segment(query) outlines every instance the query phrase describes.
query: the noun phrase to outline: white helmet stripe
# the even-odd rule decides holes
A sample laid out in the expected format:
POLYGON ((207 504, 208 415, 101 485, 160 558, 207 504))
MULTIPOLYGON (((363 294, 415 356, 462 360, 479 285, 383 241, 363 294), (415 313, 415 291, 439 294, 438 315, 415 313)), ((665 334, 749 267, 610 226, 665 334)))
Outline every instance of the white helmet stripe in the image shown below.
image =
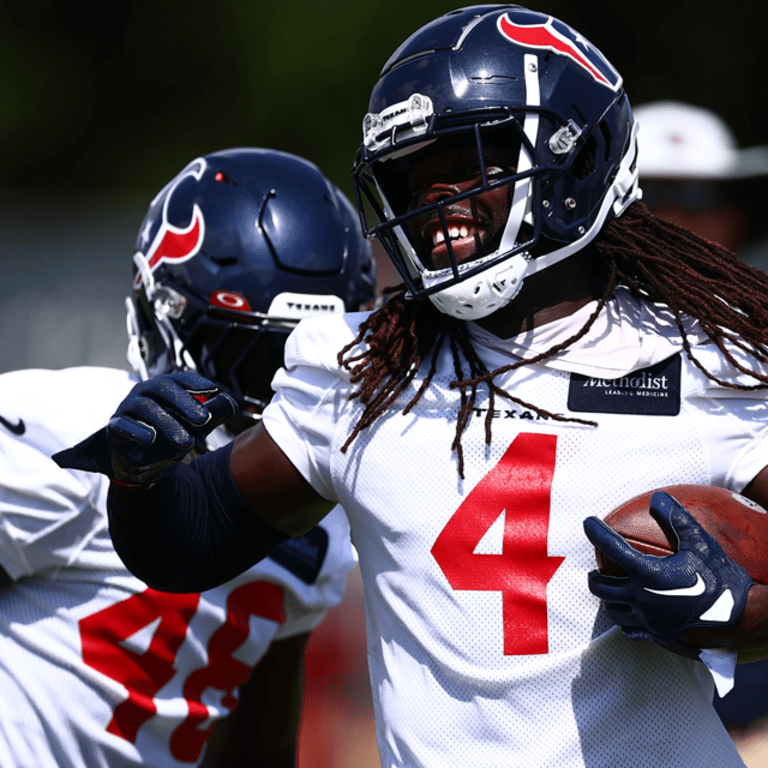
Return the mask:
MULTIPOLYGON (((528 177, 515 184, 512 203, 500 246, 499 252, 510 250, 516 245, 521 226, 526 215, 530 210, 532 195, 532 178, 528 177)), ((538 107, 541 103, 538 58, 536 54, 525 54, 524 59, 526 94, 526 105, 538 107)), ((539 113, 528 111, 524 123, 524 132, 535 148, 539 129, 539 113)), ((530 170, 532 166, 531 156, 521 143, 518 162, 517 172, 521 173, 530 170)))

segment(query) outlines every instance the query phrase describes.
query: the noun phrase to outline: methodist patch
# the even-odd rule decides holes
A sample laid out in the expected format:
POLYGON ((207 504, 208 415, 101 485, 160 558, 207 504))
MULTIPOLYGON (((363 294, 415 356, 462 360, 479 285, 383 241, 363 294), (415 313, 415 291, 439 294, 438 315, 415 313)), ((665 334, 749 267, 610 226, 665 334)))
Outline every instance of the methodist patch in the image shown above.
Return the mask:
POLYGON ((616 379, 604 379, 585 376, 578 374, 571 374, 568 399, 568 408, 573 411, 582 412, 674 416, 680 412, 680 403, 681 359, 679 354, 656 365, 636 371, 616 379))

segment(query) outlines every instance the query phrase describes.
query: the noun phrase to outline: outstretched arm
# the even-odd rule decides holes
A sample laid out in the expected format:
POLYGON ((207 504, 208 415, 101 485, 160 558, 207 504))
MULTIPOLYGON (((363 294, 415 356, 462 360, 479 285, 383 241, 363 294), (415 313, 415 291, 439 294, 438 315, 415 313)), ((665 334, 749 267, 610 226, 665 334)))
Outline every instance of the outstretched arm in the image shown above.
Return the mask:
POLYGON ((184 463, 187 453, 214 427, 231 416, 235 406, 209 382, 191 371, 158 377, 136 385, 105 428, 73 448, 53 456, 61 466, 104 473, 111 478, 108 507, 111 534, 116 550, 130 571, 156 589, 173 592, 203 591, 230 579, 265 557, 273 546, 314 526, 334 505, 320 497, 283 454, 262 426, 242 434, 234 444, 184 463))
POLYGON ((244 499, 262 520, 289 536, 299 536, 310 530, 334 507, 335 503, 321 497, 294 466, 272 439, 266 429, 260 424, 237 436, 232 447, 229 464, 233 479, 244 499))

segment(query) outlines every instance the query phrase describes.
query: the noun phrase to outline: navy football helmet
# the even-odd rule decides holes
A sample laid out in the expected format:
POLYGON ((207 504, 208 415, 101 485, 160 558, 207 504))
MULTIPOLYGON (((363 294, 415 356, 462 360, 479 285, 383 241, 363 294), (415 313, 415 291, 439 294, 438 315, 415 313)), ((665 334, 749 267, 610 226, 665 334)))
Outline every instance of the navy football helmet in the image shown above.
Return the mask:
POLYGON ((515 5, 480 5, 451 12, 422 27, 399 47, 385 65, 371 95, 368 112, 363 122, 363 138, 352 172, 363 229, 382 243, 414 298, 428 296, 442 312, 470 321, 486 316, 514 299, 526 276, 550 266, 584 248, 611 217, 619 216, 639 195, 636 164, 636 126, 620 75, 592 44, 566 24, 550 16, 515 5), (445 146, 472 151, 478 171, 475 186, 412 205, 409 172, 418 161, 445 146), (490 233, 461 219, 451 206, 505 186, 509 211, 505 224, 490 233), (486 174, 486 156, 491 148, 501 148, 510 160, 505 167, 486 174), (443 263, 431 261, 439 245, 443 263), (462 261, 456 252, 472 255, 462 261))
POLYGON ((370 247, 361 231, 356 210, 342 192, 311 162, 283 152, 252 147, 214 152, 191 162, 156 195, 145 215, 135 246, 133 295, 127 299, 129 343, 128 360, 143 378, 182 369, 192 369, 213 380, 236 399, 244 416, 256 419, 271 397, 270 379, 282 364, 286 337, 302 317, 322 313, 357 311, 375 296, 375 267, 370 247))

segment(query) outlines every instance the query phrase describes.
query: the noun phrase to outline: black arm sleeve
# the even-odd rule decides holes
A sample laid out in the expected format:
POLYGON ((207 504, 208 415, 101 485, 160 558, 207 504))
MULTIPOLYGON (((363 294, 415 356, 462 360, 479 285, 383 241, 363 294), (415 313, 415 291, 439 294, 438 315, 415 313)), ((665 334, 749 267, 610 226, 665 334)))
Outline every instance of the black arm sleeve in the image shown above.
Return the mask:
POLYGON ((196 458, 188 464, 180 464, 176 471, 149 488, 132 488, 111 483, 107 503, 110 532, 116 551, 128 569, 151 587, 166 592, 199 592, 219 585, 238 575, 266 556, 269 550, 289 537, 263 521, 244 500, 232 477, 229 465, 231 445, 196 458))

